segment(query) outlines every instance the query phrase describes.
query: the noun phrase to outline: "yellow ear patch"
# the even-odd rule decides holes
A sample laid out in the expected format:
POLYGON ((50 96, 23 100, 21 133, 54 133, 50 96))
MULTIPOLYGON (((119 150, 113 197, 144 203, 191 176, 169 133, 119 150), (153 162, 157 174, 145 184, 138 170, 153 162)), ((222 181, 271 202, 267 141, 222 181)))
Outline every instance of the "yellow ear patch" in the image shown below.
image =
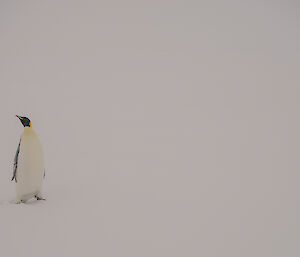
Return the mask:
POLYGON ((32 127, 32 123, 30 122, 29 126, 30 124, 30 127, 32 127))

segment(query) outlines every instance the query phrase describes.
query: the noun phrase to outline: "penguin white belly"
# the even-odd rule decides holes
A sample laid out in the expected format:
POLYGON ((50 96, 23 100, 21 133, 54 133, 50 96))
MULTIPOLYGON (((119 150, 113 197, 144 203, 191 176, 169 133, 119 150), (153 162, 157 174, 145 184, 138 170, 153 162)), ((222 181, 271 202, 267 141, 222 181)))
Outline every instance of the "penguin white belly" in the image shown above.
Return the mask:
POLYGON ((26 201, 36 195, 41 197, 42 185, 44 173, 44 165, 42 149, 40 142, 37 136, 34 131, 30 128, 25 128, 24 132, 21 139, 20 150, 18 160, 18 165, 16 177, 17 181, 16 185, 17 201, 26 201))

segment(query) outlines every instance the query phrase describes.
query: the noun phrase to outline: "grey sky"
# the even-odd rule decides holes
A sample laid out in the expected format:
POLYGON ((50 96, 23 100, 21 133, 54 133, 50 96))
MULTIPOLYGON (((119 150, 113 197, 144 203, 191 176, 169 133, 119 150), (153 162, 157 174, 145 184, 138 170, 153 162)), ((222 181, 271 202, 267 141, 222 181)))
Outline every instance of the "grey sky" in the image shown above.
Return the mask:
POLYGON ((181 257, 298 257, 300 253, 299 194, 299 134, 300 128, 299 111, 300 7, 298 1, 53 1, 0 1, 0 115, 2 123, 0 137, 0 194, 1 226, 0 239, 3 256, 80 256, 181 257), (47 174, 44 191, 48 202, 18 206, 8 203, 14 196, 14 184, 10 183, 13 157, 23 128, 14 114, 28 116, 44 147, 47 174))

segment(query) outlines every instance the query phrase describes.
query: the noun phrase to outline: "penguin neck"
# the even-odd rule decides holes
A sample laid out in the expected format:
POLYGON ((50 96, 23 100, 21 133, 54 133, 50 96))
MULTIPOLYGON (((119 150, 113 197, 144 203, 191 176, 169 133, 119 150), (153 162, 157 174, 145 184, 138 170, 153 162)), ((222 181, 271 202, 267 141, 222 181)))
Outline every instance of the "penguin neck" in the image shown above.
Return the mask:
POLYGON ((23 133, 32 133, 33 132, 34 134, 34 129, 33 131, 32 127, 25 126, 24 129, 23 133))

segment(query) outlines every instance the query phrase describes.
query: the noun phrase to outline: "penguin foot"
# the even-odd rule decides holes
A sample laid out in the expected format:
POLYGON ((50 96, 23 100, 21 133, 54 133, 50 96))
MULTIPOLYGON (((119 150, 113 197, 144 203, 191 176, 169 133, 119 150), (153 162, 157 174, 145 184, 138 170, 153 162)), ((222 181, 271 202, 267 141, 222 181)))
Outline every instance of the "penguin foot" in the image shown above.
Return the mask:
POLYGON ((35 197, 37 200, 47 200, 44 198, 38 197, 36 194, 35 197))

